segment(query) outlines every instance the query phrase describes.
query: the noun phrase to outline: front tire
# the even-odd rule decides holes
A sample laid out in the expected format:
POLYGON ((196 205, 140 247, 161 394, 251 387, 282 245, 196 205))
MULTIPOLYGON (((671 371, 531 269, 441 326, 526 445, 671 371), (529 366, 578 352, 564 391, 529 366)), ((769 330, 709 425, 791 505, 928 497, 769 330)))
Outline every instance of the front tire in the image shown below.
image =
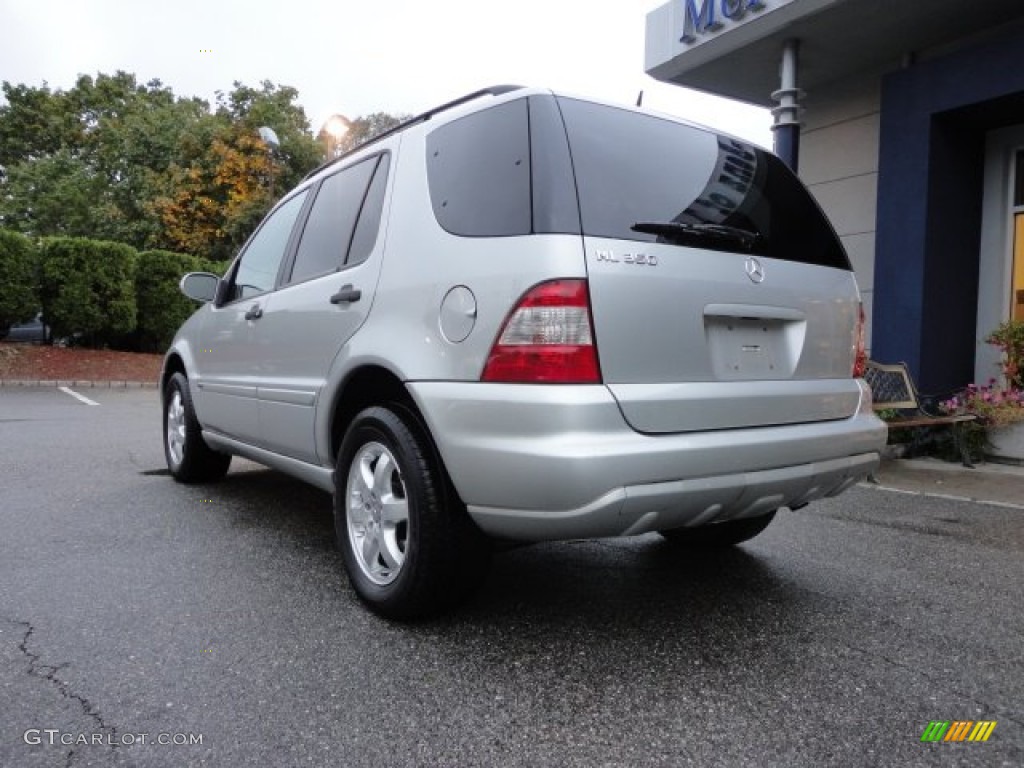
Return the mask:
POLYGON ((226 474, 232 459, 231 455, 218 452, 210 448, 202 438, 201 429, 194 411, 187 378, 181 373, 176 373, 171 376, 165 389, 163 429, 165 458, 170 473, 174 479, 184 483, 194 483, 218 480, 226 474))
POLYGON ((339 451, 335 477, 335 529, 346 571, 357 596, 375 613, 390 619, 409 619, 436 613, 464 599, 480 580, 486 567, 487 547, 449 482, 427 436, 413 416, 402 409, 374 406, 360 412, 349 427, 339 451))
POLYGON ((660 535, 676 546, 698 549, 714 549, 732 546, 753 538, 762 532, 774 519, 776 512, 773 511, 765 515, 690 528, 681 528, 659 531, 660 535))

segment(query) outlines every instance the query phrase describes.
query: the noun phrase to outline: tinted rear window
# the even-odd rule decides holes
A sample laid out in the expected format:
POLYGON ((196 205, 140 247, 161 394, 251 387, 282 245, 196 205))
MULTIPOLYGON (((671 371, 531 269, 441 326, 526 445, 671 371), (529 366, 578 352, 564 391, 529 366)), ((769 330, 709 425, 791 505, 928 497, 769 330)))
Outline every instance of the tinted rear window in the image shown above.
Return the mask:
MULTIPOLYGON (((721 225, 756 233, 759 237, 749 251, 758 255, 850 270, 849 260, 829 223, 802 183, 774 155, 748 144, 662 118, 566 98, 559 98, 574 166, 583 232, 588 235, 645 242, 671 242, 658 235, 636 232, 631 228, 638 222, 671 222, 688 225, 721 225)), ((709 242, 708 247, 722 247, 709 242)))
POLYGON ((520 99, 477 112, 447 124, 432 132, 427 138, 427 158, 430 193, 436 220, 450 233, 466 236, 507 236, 527 234, 531 232, 530 157, 527 101, 520 99))

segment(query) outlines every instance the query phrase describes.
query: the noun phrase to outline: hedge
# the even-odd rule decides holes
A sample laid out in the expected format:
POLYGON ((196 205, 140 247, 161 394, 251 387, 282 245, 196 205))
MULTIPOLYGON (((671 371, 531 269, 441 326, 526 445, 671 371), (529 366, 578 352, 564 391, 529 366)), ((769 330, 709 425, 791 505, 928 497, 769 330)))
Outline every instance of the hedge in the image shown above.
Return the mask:
POLYGON ((128 245, 82 238, 52 237, 43 239, 39 245, 20 233, 0 228, 0 338, 9 325, 30 319, 42 308, 53 338, 91 346, 111 346, 148 351, 164 351, 178 328, 199 306, 182 295, 178 287, 181 277, 189 271, 204 271, 222 275, 230 264, 162 250, 151 250, 138 253, 128 245))
POLYGON ((29 238, 17 232, 0 230, 0 337, 5 335, 9 326, 30 320, 39 311, 39 300, 37 286, 38 254, 37 248, 29 238))
POLYGON ((132 331, 136 324, 135 282, 137 255, 134 249, 126 245, 83 238, 51 237, 41 240, 41 275, 40 294, 45 318, 54 338, 79 338, 93 346, 104 344, 132 331))
POLYGON ((184 273, 202 270, 203 265, 199 259, 190 255, 158 250, 139 252, 135 288, 138 317, 136 328, 140 347, 145 350, 163 351, 170 343, 177 329, 197 309, 197 304, 183 295, 177 287, 184 273))

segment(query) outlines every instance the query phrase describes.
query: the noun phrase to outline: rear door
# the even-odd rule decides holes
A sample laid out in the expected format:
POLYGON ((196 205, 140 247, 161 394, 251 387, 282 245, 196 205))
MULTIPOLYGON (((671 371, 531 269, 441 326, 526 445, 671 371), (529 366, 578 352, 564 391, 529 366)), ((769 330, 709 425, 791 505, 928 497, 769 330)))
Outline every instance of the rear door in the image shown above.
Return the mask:
POLYGON ((860 298, 849 262, 833 230, 802 184, 773 155, 737 140, 673 121, 629 110, 560 98, 576 178, 597 345, 603 379, 617 398, 626 420, 638 431, 655 433, 737 428, 845 418, 855 413, 861 393, 851 374, 860 298))
POLYGON ((314 434, 315 405, 335 357, 365 320, 373 301, 380 269, 384 237, 379 236, 390 164, 390 152, 382 152, 348 164, 323 179, 314 190, 314 198, 290 262, 285 265, 283 285, 268 298, 257 330, 259 349, 259 407, 262 444, 270 450, 310 462, 316 462, 314 434))

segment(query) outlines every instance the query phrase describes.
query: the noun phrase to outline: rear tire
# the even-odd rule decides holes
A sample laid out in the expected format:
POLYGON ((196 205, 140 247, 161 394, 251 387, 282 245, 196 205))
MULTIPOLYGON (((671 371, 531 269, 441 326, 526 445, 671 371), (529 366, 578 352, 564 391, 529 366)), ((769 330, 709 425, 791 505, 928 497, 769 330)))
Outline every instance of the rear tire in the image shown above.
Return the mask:
POLYGON ((221 479, 227 472, 232 459, 231 455, 218 452, 210 448, 202 438, 201 429, 194 411, 187 378, 181 373, 174 373, 165 388, 163 415, 163 430, 165 459, 170 473, 175 480, 185 483, 207 482, 221 479))
POLYGON ((372 407, 358 413, 342 440, 336 468, 334 504, 336 533, 346 571, 357 596, 374 612, 389 619, 411 619, 441 612, 466 598, 485 574, 490 549, 453 490, 428 437, 412 414, 399 407, 372 407))
POLYGON ((728 521, 691 528, 681 528, 659 531, 660 535, 676 546, 698 549, 713 549, 729 547, 753 538, 762 532, 774 519, 776 512, 772 512, 759 517, 728 521))

